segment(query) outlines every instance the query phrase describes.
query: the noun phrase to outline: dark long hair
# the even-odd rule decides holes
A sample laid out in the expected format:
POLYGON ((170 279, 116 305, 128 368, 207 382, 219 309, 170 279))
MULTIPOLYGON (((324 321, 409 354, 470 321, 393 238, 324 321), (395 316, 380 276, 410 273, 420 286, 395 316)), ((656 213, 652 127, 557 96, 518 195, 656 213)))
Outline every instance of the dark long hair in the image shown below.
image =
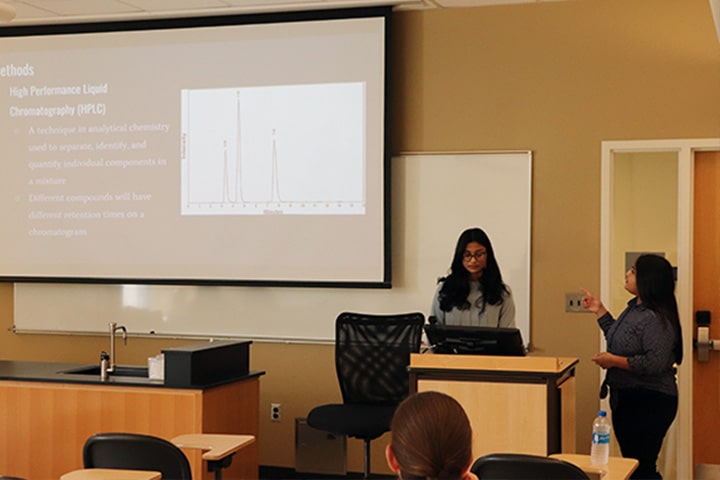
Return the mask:
POLYGON ((664 257, 652 254, 642 254, 636 261, 635 266, 638 295, 643 305, 656 313, 660 319, 665 320, 674 333, 675 343, 673 350, 676 364, 682 363, 683 353, 682 334, 675 292, 675 278, 672 266, 664 257))
POLYGON ((450 274, 445 277, 439 279, 443 284, 439 293, 440 308, 444 311, 449 311, 454 307, 464 310, 470 307, 467 299, 470 289, 469 273, 463 265, 463 256, 469 243, 476 242, 483 246, 487 250, 486 266, 479 280, 480 286, 484 301, 492 305, 497 305, 503 302, 502 296, 507 289, 503 281, 490 239, 481 228, 471 228, 463 231, 457 242, 450 269, 450 274))
POLYGON ((395 412, 391 425, 391 448, 400 467, 401 478, 405 480, 418 479, 459 479, 472 460, 472 432, 469 420, 461 405, 453 398, 443 393, 432 391, 425 391, 410 396, 401 403, 395 412))

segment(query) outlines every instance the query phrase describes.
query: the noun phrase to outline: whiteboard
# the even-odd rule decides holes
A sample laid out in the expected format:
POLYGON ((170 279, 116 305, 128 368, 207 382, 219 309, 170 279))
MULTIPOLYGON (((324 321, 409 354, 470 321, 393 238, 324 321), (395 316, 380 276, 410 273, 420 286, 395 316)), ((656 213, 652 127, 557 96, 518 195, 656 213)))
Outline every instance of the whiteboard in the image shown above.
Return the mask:
MULTIPOLYGON (((526 342, 530 343, 530 302, 532 155, 530 151, 432 154, 408 154, 392 158, 392 289, 307 288, 289 287, 130 285, 36 283, 16 283, 14 290, 14 326, 17 333, 61 333, 68 334, 105 333, 109 321, 125 325, 130 335, 185 336, 208 338, 239 338, 267 341, 328 343, 334 341, 334 320, 340 312, 390 313, 420 311, 428 316, 437 278, 448 273, 457 238, 464 229, 476 226, 484 229, 492 241, 504 281, 511 287, 516 305, 516 322, 526 342)), ((358 243, 344 246, 348 255, 364 247, 358 243)))

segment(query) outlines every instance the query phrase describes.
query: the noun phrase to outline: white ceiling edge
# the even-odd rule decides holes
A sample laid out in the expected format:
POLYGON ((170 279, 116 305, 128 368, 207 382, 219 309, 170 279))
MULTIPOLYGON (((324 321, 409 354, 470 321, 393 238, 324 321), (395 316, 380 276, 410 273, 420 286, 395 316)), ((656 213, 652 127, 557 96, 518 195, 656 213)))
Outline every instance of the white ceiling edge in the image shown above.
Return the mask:
MULTIPOLYGON (((449 8, 476 6, 505 5, 523 3, 533 3, 563 1, 568 0, 292 0, 288 3, 265 4, 260 0, 251 5, 196 9, 150 11, 89 15, 64 15, 23 18, 15 18, 15 9, 12 5, 0 0, 0 28, 8 26, 16 26, 116 21, 173 18, 262 13, 274 13, 288 11, 317 10, 326 9, 383 6, 391 6, 398 10, 449 8)), ((709 0, 711 10, 719 41, 720 43, 720 0, 709 0)))
MULTIPOLYGON (((35 17, 24 19, 16 18, 5 23, 0 20, 0 28, 7 26, 20 26, 43 25, 74 23, 86 23, 115 21, 162 19, 192 17, 219 16, 242 14, 290 12, 296 11, 389 6, 396 8, 413 9, 436 8, 429 0, 299 0, 295 2, 272 4, 264 4, 260 1, 252 5, 219 7, 215 8, 150 11, 89 15, 49 16, 35 17)), ((7 5, 0 0, 0 7, 7 5)))
POLYGON ((719 43, 720 41, 720 0, 709 0, 714 21, 718 38, 719 43))
MULTIPOLYGON (((183 8, 175 10, 169 9, 143 9, 132 12, 107 12, 92 14, 55 14, 26 16, 20 15, 14 18, 13 0, 0 0, 0 28, 7 26, 23 26, 116 21, 149 20, 153 19, 233 15, 312 10, 387 6, 391 6, 396 10, 415 10, 491 6, 563 1, 571 0, 287 0, 268 3, 263 0, 246 0, 243 5, 229 5, 214 7, 183 8), (5 7, 8 12, 2 12, 5 7)), ((18 2, 33 7, 33 0, 25 2, 18 2)))

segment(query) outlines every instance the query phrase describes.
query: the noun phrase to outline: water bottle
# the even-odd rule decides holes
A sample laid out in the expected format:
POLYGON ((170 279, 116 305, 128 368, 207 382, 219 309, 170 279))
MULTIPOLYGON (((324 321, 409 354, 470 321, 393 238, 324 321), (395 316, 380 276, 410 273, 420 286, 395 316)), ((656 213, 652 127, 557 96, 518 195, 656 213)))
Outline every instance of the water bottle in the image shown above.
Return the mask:
POLYGON ((606 411, 602 410, 598 411, 598 416, 593 423, 591 453, 591 465, 607 465, 609 456, 609 447, 611 426, 609 420, 608 420, 606 411))

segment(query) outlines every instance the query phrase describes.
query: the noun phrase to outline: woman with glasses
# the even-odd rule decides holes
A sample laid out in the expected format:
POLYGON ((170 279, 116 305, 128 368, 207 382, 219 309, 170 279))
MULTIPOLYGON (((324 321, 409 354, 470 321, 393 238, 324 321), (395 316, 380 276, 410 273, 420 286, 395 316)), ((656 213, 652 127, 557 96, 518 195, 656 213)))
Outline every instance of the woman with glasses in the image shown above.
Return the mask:
POLYGON ((510 288, 503 281, 490 240, 486 233, 478 228, 471 228, 464 231, 458 239, 448 275, 439 279, 432 303, 430 317, 435 317, 439 324, 449 325, 499 327, 515 328, 515 307, 510 288))
POLYGON ((678 396, 675 365, 680 365, 683 356, 682 335, 674 289, 675 279, 672 267, 666 259, 658 255, 642 254, 625 275, 625 289, 634 296, 616 321, 597 297, 583 289, 583 306, 595 314, 606 339, 606 351, 596 354, 592 361, 607 371, 601 391, 601 398, 606 398, 609 386, 613 428, 623 456, 638 459, 639 465, 630 479, 662 479, 656 468, 657 459, 664 438, 677 412, 678 396))

